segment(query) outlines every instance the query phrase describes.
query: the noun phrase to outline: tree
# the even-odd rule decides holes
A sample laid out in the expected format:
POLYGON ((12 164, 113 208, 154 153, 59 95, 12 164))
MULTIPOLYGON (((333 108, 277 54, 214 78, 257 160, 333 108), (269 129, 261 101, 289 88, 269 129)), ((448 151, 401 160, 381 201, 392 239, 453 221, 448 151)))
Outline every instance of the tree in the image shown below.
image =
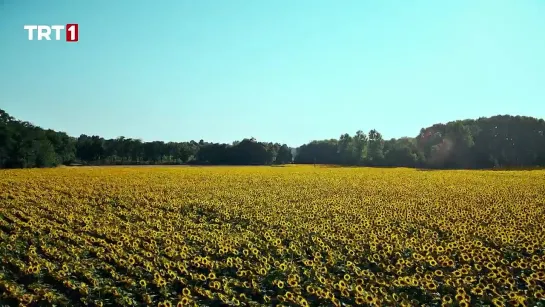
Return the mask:
POLYGON ((415 139, 407 138, 402 138, 398 139, 393 139, 386 141, 384 146, 385 158, 385 165, 394 166, 398 166, 415 167, 421 165, 422 161, 422 156, 419 152, 417 148, 415 139))
POLYGON ((55 166, 59 164, 59 159, 62 156, 58 156, 53 145, 47 140, 35 140, 33 146, 35 161, 34 163, 36 167, 50 167, 55 166))
POLYGON ((295 163, 302 164, 311 164, 315 163, 322 164, 340 164, 340 155, 338 149, 338 140, 334 139, 329 140, 313 141, 307 144, 305 144, 297 148, 297 153, 295 157, 295 163))
POLYGON ((353 141, 351 136, 347 133, 346 133, 342 135, 341 135, 337 144, 338 144, 338 151, 341 165, 342 164, 349 165, 354 163, 354 158, 353 141))
POLYGON ((375 166, 381 165, 384 159, 384 154, 383 149, 384 145, 384 141, 381 134, 377 130, 373 129, 368 132, 368 151, 367 160, 370 165, 377 165, 375 166))
POLYGON ((278 150, 278 152, 275 160, 275 164, 282 164, 291 163, 293 158, 292 155, 291 149, 285 144, 283 144, 278 150))
POLYGON ((353 142, 352 149, 353 147, 354 154, 353 152, 354 160, 355 164, 359 165, 363 164, 367 156, 368 144, 368 140, 367 136, 362 130, 358 130, 352 140, 353 142))

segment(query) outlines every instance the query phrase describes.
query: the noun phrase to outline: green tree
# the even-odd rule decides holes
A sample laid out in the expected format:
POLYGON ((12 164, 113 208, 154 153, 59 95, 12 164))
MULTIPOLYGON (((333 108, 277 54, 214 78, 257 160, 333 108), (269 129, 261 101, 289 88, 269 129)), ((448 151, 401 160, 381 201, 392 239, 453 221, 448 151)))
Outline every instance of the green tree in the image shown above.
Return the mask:
POLYGON ((382 164, 384 159, 384 154, 383 150, 384 146, 384 141, 381 134, 377 130, 373 129, 368 132, 368 149, 367 162, 371 165, 377 165, 377 166, 382 164))
POLYGON ((352 139, 353 144, 352 147, 354 152, 353 153, 354 160, 355 164, 360 165, 362 165, 365 161, 367 157, 368 144, 368 140, 367 136, 362 130, 358 130, 355 135, 352 139))
POLYGON ((292 155, 291 149, 285 144, 284 144, 279 148, 275 161, 276 164, 284 164, 291 163, 293 158, 292 155))

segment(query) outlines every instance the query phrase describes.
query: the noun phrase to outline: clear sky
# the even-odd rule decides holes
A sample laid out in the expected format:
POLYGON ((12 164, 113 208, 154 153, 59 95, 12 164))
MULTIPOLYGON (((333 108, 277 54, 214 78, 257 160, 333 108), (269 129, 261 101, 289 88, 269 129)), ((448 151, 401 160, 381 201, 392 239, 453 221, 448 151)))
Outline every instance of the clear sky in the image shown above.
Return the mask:
POLYGON ((314 139, 337 138, 341 133, 376 128, 386 137, 416 136, 421 128, 438 122, 503 114, 545 117, 545 0, 458 0, 454 1, 328 0, 169 0, 153 1, 131 0, 47 0, 0 0, 0 107, 16 117, 43 127, 67 132, 71 135, 96 134, 109 138, 124 136, 145 140, 183 141, 204 139, 208 141, 229 142, 252 136, 263 141, 276 141, 296 146, 314 139), (79 43, 28 40, 24 24, 61 24, 80 23, 79 43))

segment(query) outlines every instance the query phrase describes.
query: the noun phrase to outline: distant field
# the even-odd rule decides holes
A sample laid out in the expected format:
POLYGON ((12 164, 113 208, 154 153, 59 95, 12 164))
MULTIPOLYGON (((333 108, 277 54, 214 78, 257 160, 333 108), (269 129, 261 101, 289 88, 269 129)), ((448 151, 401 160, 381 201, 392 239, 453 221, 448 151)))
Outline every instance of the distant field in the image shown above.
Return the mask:
POLYGON ((439 171, 425 172, 407 169, 336 168, 305 166, 269 167, 167 167, 73 167, 0 171, 0 302, 8 304, 105 305, 248 305, 411 305, 427 302, 429 306, 530 305, 544 303, 545 267, 545 171, 439 171))

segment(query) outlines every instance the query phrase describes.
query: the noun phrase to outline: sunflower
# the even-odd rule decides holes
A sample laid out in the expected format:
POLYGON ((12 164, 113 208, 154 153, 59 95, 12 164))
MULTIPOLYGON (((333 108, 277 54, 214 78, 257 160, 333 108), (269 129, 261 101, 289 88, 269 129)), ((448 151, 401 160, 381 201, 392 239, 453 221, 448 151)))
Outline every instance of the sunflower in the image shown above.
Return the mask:
POLYGON ((478 286, 472 289, 472 293, 478 296, 482 296, 484 293, 484 291, 482 287, 478 286))
POLYGON ((492 301, 493 306, 500 307, 502 307, 506 305, 500 300, 502 299, 497 298, 493 298, 492 301))
POLYGON ((283 295, 290 301, 293 301, 294 297, 294 294, 292 292, 288 291, 283 295))
POLYGON ((446 304, 451 304, 453 301, 453 299, 451 295, 446 295, 442 297, 442 302, 446 304))

